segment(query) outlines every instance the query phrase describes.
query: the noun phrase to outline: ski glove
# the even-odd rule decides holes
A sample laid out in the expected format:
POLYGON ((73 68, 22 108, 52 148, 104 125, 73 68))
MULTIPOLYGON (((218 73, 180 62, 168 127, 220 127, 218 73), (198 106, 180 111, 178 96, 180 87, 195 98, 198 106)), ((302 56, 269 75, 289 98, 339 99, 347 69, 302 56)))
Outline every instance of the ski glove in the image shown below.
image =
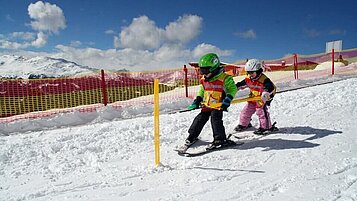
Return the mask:
POLYGON ((261 99, 264 103, 270 99, 270 93, 265 91, 263 93, 262 91, 261 98, 261 99))
POLYGON ((221 108, 223 111, 227 111, 227 109, 230 105, 233 98, 232 96, 228 94, 224 99, 223 99, 221 108))
POLYGON ((188 109, 191 110, 198 109, 200 105, 200 104, 203 100, 203 98, 199 96, 198 95, 191 105, 188 106, 188 109))

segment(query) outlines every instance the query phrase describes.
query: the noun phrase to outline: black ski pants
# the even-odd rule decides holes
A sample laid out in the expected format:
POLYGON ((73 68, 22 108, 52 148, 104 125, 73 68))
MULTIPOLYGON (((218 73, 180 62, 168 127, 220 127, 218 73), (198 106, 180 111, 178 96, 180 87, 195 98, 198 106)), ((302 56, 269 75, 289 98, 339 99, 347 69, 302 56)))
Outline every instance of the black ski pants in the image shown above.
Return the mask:
POLYGON ((202 111, 196 116, 191 125, 188 131, 189 135, 187 139, 187 140, 192 141, 197 138, 200 134, 204 126, 210 118, 211 120, 211 125, 213 133, 213 136, 214 140, 226 140, 226 136, 225 129, 224 127, 222 117, 223 119, 223 111, 221 110, 212 110, 208 111, 202 111))

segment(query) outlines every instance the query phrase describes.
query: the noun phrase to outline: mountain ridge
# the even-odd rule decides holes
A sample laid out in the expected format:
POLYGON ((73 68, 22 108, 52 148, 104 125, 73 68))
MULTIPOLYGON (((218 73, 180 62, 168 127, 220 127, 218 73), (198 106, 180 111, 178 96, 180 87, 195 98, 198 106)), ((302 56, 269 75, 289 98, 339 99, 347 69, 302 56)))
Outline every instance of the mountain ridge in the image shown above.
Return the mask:
POLYGON ((0 78, 10 78, 14 79, 19 78, 25 79, 42 78, 52 78, 59 77, 76 76, 91 73, 98 71, 98 69, 92 68, 87 66, 83 66, 71 61, 61 58, 56 58, 44 56, 39 56, 28 58, 24 56, 14 55, 0 55, 0 78))

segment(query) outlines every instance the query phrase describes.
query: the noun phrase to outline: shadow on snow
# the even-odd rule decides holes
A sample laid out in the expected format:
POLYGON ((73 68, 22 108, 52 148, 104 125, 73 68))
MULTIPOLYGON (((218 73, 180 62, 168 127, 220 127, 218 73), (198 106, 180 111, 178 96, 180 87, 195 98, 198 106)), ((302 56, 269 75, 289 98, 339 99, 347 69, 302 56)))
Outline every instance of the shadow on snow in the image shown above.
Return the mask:
POLYGON ((276 139, 261 139, 257 140, 244 142, 246 143, 236 148, 241 150, 248 149, 259 148, 257 147, 266 148, 261 151, 278 150, 289 149, 308 148, 312 148, 318 146, 319 146, 319 144, 298 140, 294 140, 276 139))
POLYGON ((309 126, 301 126, 297 127, 287 127, 281 128, 279 129, 279 133, 291 134, 310 135, 315 135, 304 140, 312 140, 321 138, 334 134, 339 134, 343 132, 341 131, 331 130, 325 129, 313 128, 309 126))
POLYGON ((237 147, 237 149, 251 149, 259 147, 266 148, 262 151, 277 150, 289 149, 308 148, 312 148, 320 145, 316 143, 308 142, 309 140, 313 140, 325 137, 329 135, 342 133, 342 131, 339 131, 324 129, 313 128, 308 126, 302 126, 298 127, 291 127, 279 128, 279 132, 276 134, 291 134, 310 135, 314 135, 303 140, 298 140, 276 139, 260 139, 260 138, 250 141, 245 142, 242 146, 237 147))

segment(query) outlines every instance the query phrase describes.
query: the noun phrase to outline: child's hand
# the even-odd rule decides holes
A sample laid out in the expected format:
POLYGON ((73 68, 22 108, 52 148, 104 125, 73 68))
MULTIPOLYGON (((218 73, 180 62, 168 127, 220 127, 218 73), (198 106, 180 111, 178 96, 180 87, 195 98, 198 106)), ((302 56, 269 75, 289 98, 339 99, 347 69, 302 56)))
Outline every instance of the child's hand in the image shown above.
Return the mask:
POLYGON ((233 98, 231 95, 228 95, 223 99, 221 108, 223 111, 227 111, 227 109, 230 105, 231 102, 233 98))
POLYGON ((264 103, 270 99, 270 93, 265 91, 263 93, 262 91, 261 99, 264 103))
POLYGON ((200 105, 201 101, 202 103, 203 98, 199 96, 198 95, 191 105, 188 106, 188 109, 191 110, 198 109, 200 105))

